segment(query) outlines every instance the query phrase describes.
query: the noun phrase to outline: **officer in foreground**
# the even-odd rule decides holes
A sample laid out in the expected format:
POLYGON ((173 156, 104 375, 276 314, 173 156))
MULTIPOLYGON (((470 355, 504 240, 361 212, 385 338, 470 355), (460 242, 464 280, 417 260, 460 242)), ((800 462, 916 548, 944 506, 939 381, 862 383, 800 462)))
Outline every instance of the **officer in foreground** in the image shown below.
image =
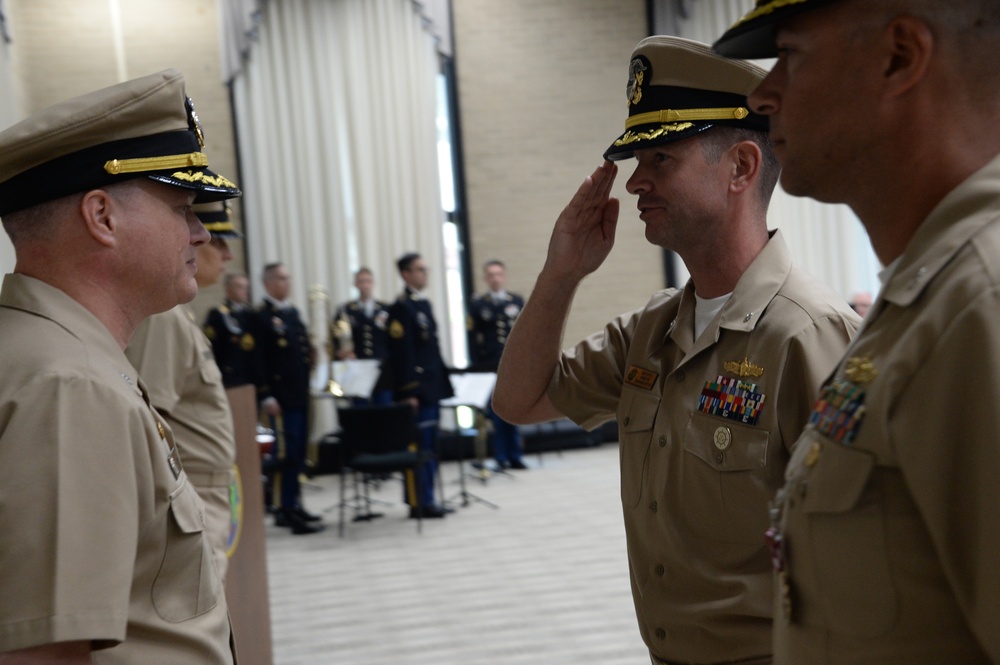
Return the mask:
POLYGON ((883 266, 881 290, 857 339, 824 385, 776 500, 771 534, 777 578, 776 663, 973 664, 1000 663, 1000 543, 996 509, 1000 501, 1000 367, 1000 122, 1000 4, 993 0, 805 0, 793 4, 764 0, 716 43, 717 51, 735 57, 778 57, 773 70, 750 97, 751 108, 770 117, 785 189, 794 194, 848 204, 861 220, 883 266))
POLYGON ((123 352, 137 326, 147 317, 191 300, 196 295, 196 252, 210 237, 191 209, 194 202, 227 199, 241 194, 233 183, 209 170, 202 131, 179 71, 167 70, 85 95, 38 112, 0 134, 0 217, 16 251, 16 272, 5 276, 0 297, 0 594, 0 660, 37 663, 233 664, 226 598, 205 533, 204 508, 184 470, 170 428, 151 406, 148 389, 123 352))
POLYGON ((574 348, 560 352, 560 336, 578 284, 605 261, 614 243, 619 203, 609 195, 617 167, 607 161, 586 179, 555 224, 544 267, 509 339, 500 365, 493 405, 500 416, 518 424, 567 417, 590 429, 616 417, 621 437, 621 489, 633 596, 641 633, 654 663, 770 663, 772 646, 772 574, 763 534, 768 524, 768 503, 780 484, 793 444, 805 425, 819 386, 845 348, 859 321, 844 300, 795 266, 779 231, 767 231, 766 210, 779 173, 768 140, 766 119, 747 110, 746 96, 765 76, 759 67, 714 56, 706 44, 656 35, 640 42, 632 55, 626 92, 629 110, 624 131, 604 154, 610 161, 635 157, 638 163, 625 188, 636 197, 647 241, 679 253, 693 277, 683 289, 656 292, 644 308, 621 316, 574 348))

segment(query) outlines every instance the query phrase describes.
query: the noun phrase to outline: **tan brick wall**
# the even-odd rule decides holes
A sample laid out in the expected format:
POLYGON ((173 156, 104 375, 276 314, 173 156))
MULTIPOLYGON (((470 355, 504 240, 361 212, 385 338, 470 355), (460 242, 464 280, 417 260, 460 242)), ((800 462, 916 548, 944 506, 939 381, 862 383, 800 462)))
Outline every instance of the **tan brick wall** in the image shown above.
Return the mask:
MULTIPOLYGON (((602 152, 623 126, 625 77, 629 53, 646 32, 645 0, 453 0, 473 266, 476 289, 482 289, 480 263, 491 257, 507 262, 511 288, 527 295, 541 266, 552 223, 584 177, 599 164, 602 152)), ((28 113, 74 95, 118 82, 120 66, 128 79, 171 66, 182 70, 204 126, 213 168, 236 180, 234 136, 228 90, 220 81, 217 7, 214 0, 117 0, 121 13, 121 63, 116 46, 109 0, 5 0, 13 35, 11 62, 21 112, 28 113)), ((643 304, 650 292, 664 285, 660 253, 644 241, 633 201, 622 186, 632 167, 624 163, 615 192, 623 201, 617 245, 605 265, 582 285, 566 335, 571 341, 602 326, 612 315, 643 304)), ((195 302, 200 311, 220 297, 221 290, 211 289, 195 302)), ((234 269, 242 267, 242 245, 236 241, 234 269)))
MULTIPOLYGON (((629 56, 636 43, 646 35, 645 0, 453 0, 456 54, 472 258, 476 290, 482 290, 481 263, 495 257, 507 263, 510 289, 528 295, 544 260, 548 239, 555 219, 582 181, 601 161, 603 152, 623 128, 626 113, 625 92, 629 56)), ((634 199, 623 188, 634 162, 623 162, 614 191, 623 202, 616 245, 607 262, 580 287, 566 332, 567 343, 601 328, 613 315, 643 305, 651 292, 664 286, 661 251, 645 242, 634 199)))
MULTIPOLYGON (((191 96, 205 132, 207 153, 213 169, 233 180, 237 180, 234 134, 228 88, 221 82, 217 0, 119 0, 122 40, 117 48, 109 0, 6 0, 13 40, 10 51, 15 86, 20 94, 20 111, 25 115, 68 98, 119 82, 119 67, 124 68, 124 79, 131 79, 173 66, 184 73, 187 93, 191 96)), ((221 290, 216 287, 199 296, 197 303, 221 300, 221 290)), ((242 267, 242 248, 237 240, 233 245, 235 256, 233 269, 242 267)), ((235 203, 236 225, 240 224, 235 203)))

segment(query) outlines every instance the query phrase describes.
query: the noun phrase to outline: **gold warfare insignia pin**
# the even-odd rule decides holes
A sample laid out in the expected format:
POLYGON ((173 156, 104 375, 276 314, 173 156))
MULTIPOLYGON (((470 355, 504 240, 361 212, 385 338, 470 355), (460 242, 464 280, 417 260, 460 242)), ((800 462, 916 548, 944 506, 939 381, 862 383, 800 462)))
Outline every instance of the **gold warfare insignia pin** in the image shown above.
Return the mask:
POLYGON ((872 362, 870 357, 853 357, 847 360, 845 368, 845 375, 853 382, 860 385, 864 385, 869 383, 876 377, 878 373, 872 362))
POLYGON ((746 357, 741 361, 728 361, 724 363, 724 370, 740 377, 750 377, 759 378, 764 372, 764 368, 751 362, 746 357))
POLYGON ((240 343, 242 351, 250 351, 254 349, 255 343, 253 336, 249 333, 245 333, 241 338, 240 343))
POLYGON ((626 372, 625 379, 625 383, 643 389, 648 390, 652 389, 656 379, 658 377, 658 373, 647 369, 641 368, 635 365, 630 365, 626 372))
POLYGON ((214 340, 216 337, 216 332, 213 326, 209 325, 205 325, 204 332, 208 340, 214 340))
POLYGON ((395 339, 401 339, 404 335, 404 329, 402 324, 398 321, 393 320, 390 325, 389 332, 390 336, 395 339))

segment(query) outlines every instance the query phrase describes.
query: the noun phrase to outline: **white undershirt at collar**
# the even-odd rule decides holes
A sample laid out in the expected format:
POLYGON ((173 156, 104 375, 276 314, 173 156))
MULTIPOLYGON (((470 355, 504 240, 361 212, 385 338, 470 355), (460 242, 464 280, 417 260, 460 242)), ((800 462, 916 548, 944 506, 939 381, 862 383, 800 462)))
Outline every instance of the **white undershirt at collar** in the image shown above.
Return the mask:
POLYGON ((700 336, 721 311, 732 295, 732 292, 719 297, 707 299, 699 297, 695 294, 695 324, 694 338, 697 340, 700 336))

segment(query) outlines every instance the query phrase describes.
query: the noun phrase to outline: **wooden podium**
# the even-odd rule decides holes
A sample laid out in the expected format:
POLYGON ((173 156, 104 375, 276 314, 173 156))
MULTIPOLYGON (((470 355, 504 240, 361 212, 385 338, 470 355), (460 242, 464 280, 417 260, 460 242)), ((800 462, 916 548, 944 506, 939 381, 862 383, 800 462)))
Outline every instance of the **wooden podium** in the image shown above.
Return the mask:
POLYGON ((226 390, 233 416, 236 441, 236 462, 235 487, 238 500, 229 541, 229 563, 225 587, 237 652, 241 665, 272 665, 273 660, 269 606, 268 581, 264 532, 263 495, 259 446, 256 440, 257 411, 255 389, 252 384, 226 390))

